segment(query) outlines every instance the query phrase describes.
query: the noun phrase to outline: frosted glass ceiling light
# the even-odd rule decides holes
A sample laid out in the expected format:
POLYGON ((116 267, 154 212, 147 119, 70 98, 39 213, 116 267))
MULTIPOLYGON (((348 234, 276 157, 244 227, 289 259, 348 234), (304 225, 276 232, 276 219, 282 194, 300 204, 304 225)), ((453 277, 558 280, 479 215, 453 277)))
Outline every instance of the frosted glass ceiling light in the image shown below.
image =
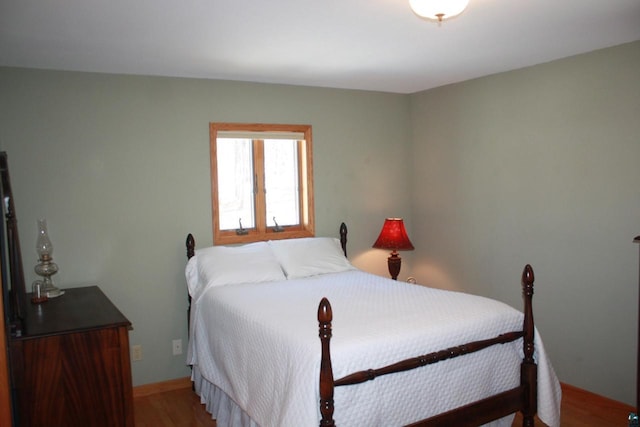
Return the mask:
POLYGON ((420 16, 429 19, 441 21, 455 16, 463 12, 469 3, 469 0, 408 0, 413 11, 420 16))

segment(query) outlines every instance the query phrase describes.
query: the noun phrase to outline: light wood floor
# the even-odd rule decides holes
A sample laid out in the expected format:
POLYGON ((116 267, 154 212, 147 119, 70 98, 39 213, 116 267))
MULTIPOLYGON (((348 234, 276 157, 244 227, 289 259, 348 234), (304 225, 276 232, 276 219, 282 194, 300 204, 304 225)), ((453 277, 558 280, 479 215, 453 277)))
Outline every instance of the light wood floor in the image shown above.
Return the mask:
MULTIPOLYGON (((200 404, 199 400, 186 381, 179 381, 168 387, 146 388, 141 392, 134 389, 134 402, 136 427, 215 427, 216 423, 200 404)), ((629 406, 568 385, 563 385, 562 416, 561 427, 624 427, 628 425, 628 414, 635 411, 629 406)), ((521 419, 518 415, 513 425, 521 426, 521 419)), ((536 426, 545 425, 537 421, 536 426)))

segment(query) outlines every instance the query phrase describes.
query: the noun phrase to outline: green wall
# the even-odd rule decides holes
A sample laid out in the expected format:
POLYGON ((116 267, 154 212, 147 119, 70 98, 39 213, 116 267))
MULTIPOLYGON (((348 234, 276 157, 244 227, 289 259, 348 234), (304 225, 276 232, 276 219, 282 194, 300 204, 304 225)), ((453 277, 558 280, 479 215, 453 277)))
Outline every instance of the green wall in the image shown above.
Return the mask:
POLYGON ((537 282, 534 306, 537 323, 560 380, 629 403, 634 403, 638 304, 638 246, 631 242, 640 232, 640 41, 571 58, 408 95, 222 81, 0 68, 0 149, 8 152, 28 283, 34 280, 36 219, 46 217, 60 271, 55 279, 63 288, 96 282, 134 324, 130 343, 143 345, 143 361, 133 363, 134 385, 145 384, 189 375, 183 357, 171 356, 171 339, 182 338, 186 349, 185 235, 193 231, 199 247, 211 244, 208 126, 209 121, 304 123, 313 125, 317 235, 336 235, 341 220, 349 224, 349 256, 359 268, 386 275, 386 252, 370 248, 386 216, 404 216, 416 251, 405 253, 400 280, 414 274, 424 284, 490 296, 520 308, 520 274, 526 262, 534 266, 537 282))
POLYGON ((54 249, 53 257, 60 270, 54 278, 62 288, 97 283, 134 325, 129 342, 143 345, 143 360, 132 364, 134 385, 156 382, 189 375, 184 356, 173 357, 171 340, 182 338, 186 350, 187 332, 187 296, 184 275, 186 234, 193 232, 198 246, 208 246, 212 243, 208 124, 212 121, 284 123, 301 123, 313 126, 316 223, 317 235, 337 236, 341 221, 348 223, 350 255, 359 259, 358 265, 367 269, 367 257, 358 254, 371 253, 371 271, 386 272, 385 252, 369 250, 386 216, 408 215, 410 198, 405 191, 395 191, 397 184, 408 182, 409 99, 405 95, 202 80, 0 68, 0 148, 8 153, 28 285, 34 280, 36 219, 46 217, 54 249))
POLYGON ((640 231, 640 41, 545 64, 426 91, 411 96, 413 173, 413 238, 422 244, 412 272, 422 281, 438 287, 460 289, 500 299, 516 307, 520 306, 519 278, 524 264, 531 263, 536 274, 536 293, 534 299, 536 322, 560 380, 635 405, 635 390, 638 308, 638 245, 632 243, 640 231))

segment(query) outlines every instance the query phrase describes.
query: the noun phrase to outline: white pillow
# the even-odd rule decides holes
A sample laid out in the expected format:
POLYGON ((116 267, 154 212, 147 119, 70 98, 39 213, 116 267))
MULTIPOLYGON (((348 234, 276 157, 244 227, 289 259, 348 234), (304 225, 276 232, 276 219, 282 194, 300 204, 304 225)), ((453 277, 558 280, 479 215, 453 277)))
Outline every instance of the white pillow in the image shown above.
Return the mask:
POLYGON ((282 240, 274 240, 268 242, 286 275, 288 279, 293 279, 328 273, 340 272, 355 269, 347 259, 342 250, 340 243, 337 238, 317 237, 315 238, 302 238, 282 240))
POLYGON ((200 282, 198 277, 197 262, 197 258, 198 257, 194 256, 189 259, 185 268, 185 272, 186 280, 188 288, 189 295, 194 299, 199 292, 200 288, 200 282))
POLYGON ((219 286, 246 283, 254 283, 287 280, 270 246, 265 242, 258 242, 239 246, 215 246, 197 250, 194 257, 187 263, 186 274, 190 295, 196 299, 208 286, 219 286), (193 279, 197 270, 197 280, 193 279))

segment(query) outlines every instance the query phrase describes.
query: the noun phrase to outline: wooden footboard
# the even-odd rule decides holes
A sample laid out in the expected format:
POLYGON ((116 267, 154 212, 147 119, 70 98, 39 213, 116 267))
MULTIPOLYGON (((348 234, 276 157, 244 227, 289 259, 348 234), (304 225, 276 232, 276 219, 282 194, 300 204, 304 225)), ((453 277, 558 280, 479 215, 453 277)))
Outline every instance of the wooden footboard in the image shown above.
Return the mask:
POLYGON ((511 342, 523 337, 524 357, 521 366, 520 385, 515 388, 442 414, 413 423, 408 427, 465 426, 477 426, 519 411, 523 413, 523 427, 534 426, 534 417, 537 411, 537 367, 533 359, 534 347, 534 325, 532 305, 534 274, 531 265, 526 265, 522 274, 522 281, 524 304, 524 320, 522 330, 501 334, 495 338, 467 343, 440 351, 404 360, 381 368, 355 372, 334 381, 330 352, 330 341, 332 334, 332 311, 329 301, 324 297, 320 303, 318 310, 319 334, 322 350, 320 373, 320 408, 321 416, 320 427, 336 427, 333 419, 334 407, 333 395, 335 387, 356 384, 375 379, 376 377, 414 369, 481 350, 494 345, 511 342))

